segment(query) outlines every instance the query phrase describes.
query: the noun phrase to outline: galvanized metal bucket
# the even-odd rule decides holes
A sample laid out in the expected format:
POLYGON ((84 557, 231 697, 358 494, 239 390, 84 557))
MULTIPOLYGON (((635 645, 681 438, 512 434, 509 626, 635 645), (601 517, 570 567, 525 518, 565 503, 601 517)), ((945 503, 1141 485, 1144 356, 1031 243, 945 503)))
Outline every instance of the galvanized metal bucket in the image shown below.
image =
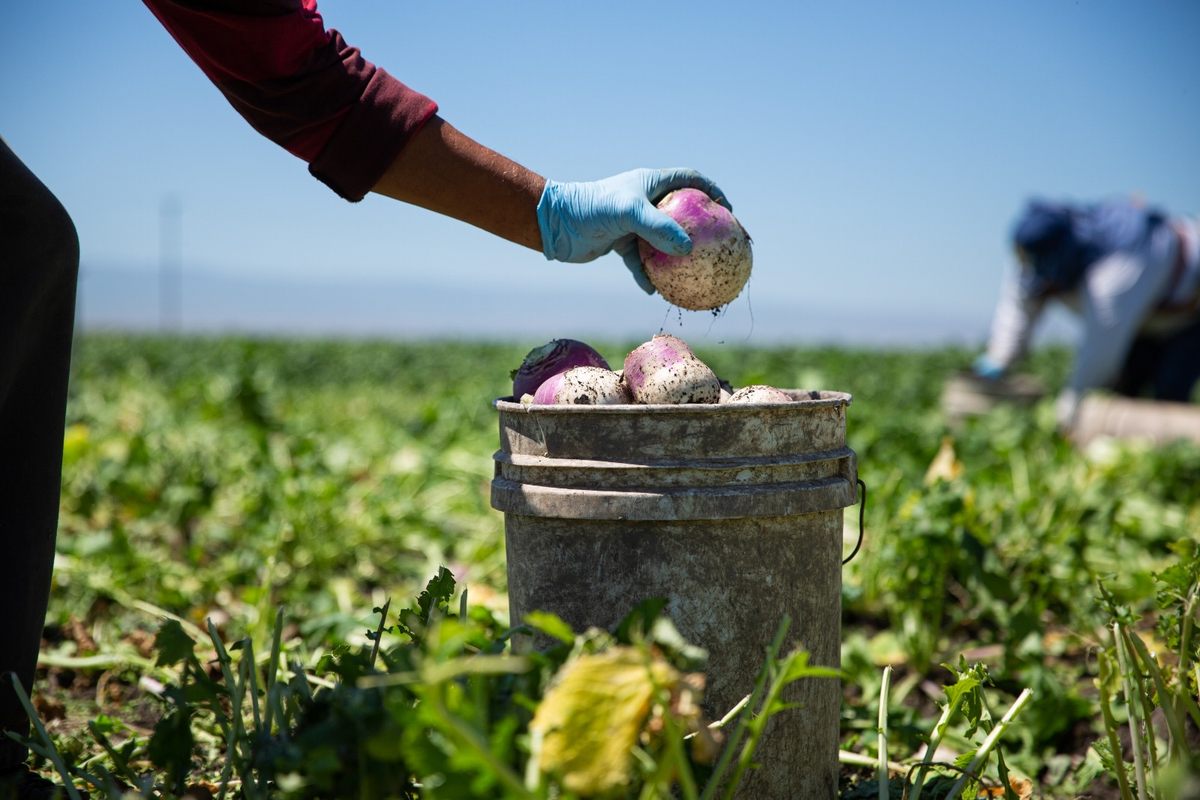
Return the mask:
MULTIPOLYGON (((789 643, 805 647, 816 665, 839 666, 843 508, 857 502, 856 457, 845 444, 846 410, 852 396, 840 392, 792 390, 793 403, 761 404, 574 406, 525 406, 508 399, 497 400, 501 449, 496 453, 491 505, 505 514, 509 601, 514 625, 533 609, 554 612, 577 629, 613 626, 645 598, 666 597, 666 612, 686 639, 710 652, 704 710, 711 720, 720 718, 751 690, 767 647, 785 614, 792 620, 789 643)), ((773 719, 758 754, 761 766, 744 781, 738 798, 835 798, 837 786, 840 683, 832 679, 809 679, 794 684, 787 700, 798 705, 773 719)))

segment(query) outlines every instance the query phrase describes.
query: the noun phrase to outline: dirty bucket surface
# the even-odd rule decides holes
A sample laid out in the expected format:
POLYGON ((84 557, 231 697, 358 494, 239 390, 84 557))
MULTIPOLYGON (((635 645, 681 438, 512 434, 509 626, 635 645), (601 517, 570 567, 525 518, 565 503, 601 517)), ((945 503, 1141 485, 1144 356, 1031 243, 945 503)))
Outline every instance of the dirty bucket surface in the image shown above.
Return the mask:
MULTIPOLYGON (((766 649, 785 614, 791 619, 790 644, 807 649, 815 665, 839 665, 842 510, 857 501, 855 453, 845 446, 846 410, 852 397, 840 392, 790 390, 793 403, 729 405, 524 406, 508 398, 498 400, 500 449, 496 454, 491 504, 505 513, 510 609, 514 625, 530 610, 553 611, 579 631, 591 626, 610 628, 645 598, 664 597, 667 613, 685 638, 709 652, 708 681, 703 708, 710 719, 720 718, 752 689, 766 649)), ((836 795, 840 686, 835 679, 815 679, 794 684, 787 700, 800 705, 771 720, 760 754, 762 766, 745 780, 739 798, 832 798, 836 795)))

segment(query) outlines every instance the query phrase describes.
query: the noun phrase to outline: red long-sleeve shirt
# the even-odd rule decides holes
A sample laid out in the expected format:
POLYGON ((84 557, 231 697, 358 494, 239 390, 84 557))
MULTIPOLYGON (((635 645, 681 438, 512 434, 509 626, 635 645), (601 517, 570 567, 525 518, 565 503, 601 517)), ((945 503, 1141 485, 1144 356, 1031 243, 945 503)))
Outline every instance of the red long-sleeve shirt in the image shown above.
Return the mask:
POLYGON ((254 129, 308 163, 310 172, 344 198, 357 202, 372 188, 409 139, 437 110, 436 104, 365 59, 333 29, 326 29, 315 0, 143 0, 173 37, 254 129))

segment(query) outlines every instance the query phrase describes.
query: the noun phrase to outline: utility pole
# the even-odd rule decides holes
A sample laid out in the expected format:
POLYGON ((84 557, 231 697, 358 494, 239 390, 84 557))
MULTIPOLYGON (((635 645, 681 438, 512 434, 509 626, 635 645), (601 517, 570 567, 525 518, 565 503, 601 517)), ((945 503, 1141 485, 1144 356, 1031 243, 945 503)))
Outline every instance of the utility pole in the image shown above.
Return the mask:
POLYGON ((161 332, 179 332, 182 327, 182 205, 178 195, 171 194, 163 197, 159 210, 159 327, 161 332))

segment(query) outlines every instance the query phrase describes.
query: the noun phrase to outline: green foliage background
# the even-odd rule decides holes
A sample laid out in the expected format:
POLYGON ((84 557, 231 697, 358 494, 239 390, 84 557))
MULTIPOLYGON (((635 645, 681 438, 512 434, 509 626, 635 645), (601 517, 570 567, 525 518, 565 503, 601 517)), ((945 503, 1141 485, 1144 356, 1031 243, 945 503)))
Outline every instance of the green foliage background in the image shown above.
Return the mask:
MULTIPOLYGON (((133 643, 164 611, 201 627, 212 619, 226 639, 268 640, 277 609, 284 608, 291 658, 312 663, 345 641, 364 642, 374 606, 414 593, 445 564, 473 598, 503 616, 505 581, 502 518, 487 502, 497 425, 490 401, 509 392, 509 373, 536 342, 493 344, 462 342, 406 343, 89 335, 78 342, 65 448, 63 507, 51 614, 50 661, 109 653, 113 677, 135 683, 133 643), (66 632, 74 619, 91 631, 90 653, 66 632)), ((1034 687, 1038 699, 1011 738, 1011 764, 1041 781, 1049 795, 1067 797, 1086 779, 1087 745, 1102 732, 1091 683, 1097 671, 1089 656, 1110 613, 1097 586, 1153 624, 1156 573, 1179 560, 1171 543, 1195 540, 1200 532, 1200 448, 1099 446, 1080 452, 1055 434, 1049 401, 1027 413, 1004 408, 952 430, 937 406, 944 381, 974 355, 965 350, 893 351, 834 348, 756 348, 695 343, 698 354, 735 387, 754 383, 852 392, 847 434, 870 492, 864 550, 844 572, 844 747, 862 750, 872 741, 879 668, 896 664, 894 746, 915 751, 937 710, 920 686, 949 677, 941 666, 965 651, 984 655, 1001 696, 1034 687), (927 484, 925 471, 947 435, 964 470, 961 477, 927 484)), ((1051 349, 1037 354, 1028 367, 1053 390, 1062 383, 1069 355, 1051 349)), ((637 343, 594 343, 615 364, 637 343)))

